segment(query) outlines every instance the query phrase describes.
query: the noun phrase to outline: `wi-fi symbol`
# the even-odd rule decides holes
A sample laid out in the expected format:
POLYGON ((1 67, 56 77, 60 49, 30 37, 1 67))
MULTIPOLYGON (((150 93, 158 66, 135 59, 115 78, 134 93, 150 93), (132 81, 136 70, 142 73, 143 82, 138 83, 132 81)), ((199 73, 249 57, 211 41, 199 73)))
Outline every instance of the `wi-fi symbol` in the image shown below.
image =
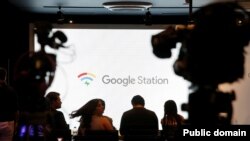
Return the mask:
POLYGON ((85 72, 80 74, 79 73, 78 77, 83 83, 84 81, 84 84, 88 86, 89 84, 90 86, 90 84, 94 79, 96 76, 94 74, 85 72))

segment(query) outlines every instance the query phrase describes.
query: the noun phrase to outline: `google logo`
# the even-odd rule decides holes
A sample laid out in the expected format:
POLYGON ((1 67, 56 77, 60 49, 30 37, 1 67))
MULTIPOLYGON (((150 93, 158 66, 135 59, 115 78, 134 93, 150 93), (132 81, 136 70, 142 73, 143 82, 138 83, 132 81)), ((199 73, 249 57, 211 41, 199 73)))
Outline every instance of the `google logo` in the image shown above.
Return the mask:
POLYGON ((168 80, 169 79, 155 76, 148 77, 142 76, 141 75, 136 77, 133 77, 129 75, 126 77, 112 77, 108 75, 104 75, 102 78, 102 82, 105 84, 121 85, 125 87, 128 87, 126 86, 135 84, 142 85, 155 85, 155 84, 157 85, 168 84, 168 80))
POLYGON ((80 74, 79 73, 78 77, 84 84, 88 86, 89 84, 90 86, 90 84, 94 79, 96 76, 94 74, 85 72, 80 74))
POLYGON ((117 78, 111 77, 108 75, 104 75, 102 78, 102 82, 105 84, 120 84, 124 86, 128 86, 130 84, 135 84, 135 78, 133 78, 129 76, 125 78, 117 78))

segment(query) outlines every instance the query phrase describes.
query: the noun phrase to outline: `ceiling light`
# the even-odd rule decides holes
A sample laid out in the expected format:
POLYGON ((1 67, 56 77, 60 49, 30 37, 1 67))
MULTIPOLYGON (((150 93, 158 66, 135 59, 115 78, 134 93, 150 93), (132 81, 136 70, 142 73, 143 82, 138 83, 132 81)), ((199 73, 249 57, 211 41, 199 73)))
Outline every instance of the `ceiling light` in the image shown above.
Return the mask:
POLYGON ((58 9, 59 9, 57 13, 57 22, 59 23, 63 23, 65 19, 64 16, 63 12, 61 10, 61 6, 59 6, 58 9))
POLYGON ((145 18, 144 19, 145 25, 152 25, 152 15, 150 11, 149 10, 148 8, 145 14, 145 18))
POLYGON ((115 1, 113 2, 107 2, 103 3, 103 6, 108 9, 112 11, 116 11, 131 10, 139 10, 143 11, 151 7, 152 7, 152 3, 148 2, 127 1, 115 1))

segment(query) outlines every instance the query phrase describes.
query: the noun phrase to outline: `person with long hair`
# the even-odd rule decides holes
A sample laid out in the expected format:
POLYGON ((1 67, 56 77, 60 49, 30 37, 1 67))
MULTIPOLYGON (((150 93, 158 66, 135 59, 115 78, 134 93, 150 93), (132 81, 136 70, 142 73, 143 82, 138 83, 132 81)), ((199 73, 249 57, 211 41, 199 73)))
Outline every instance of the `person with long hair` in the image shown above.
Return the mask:
POLYGON ((80 125, 78 129, 78 135, 85 135, 86 131, 91 130, 106 130, 110 131, 115 130, 115 129, 112 123, 112 119, 110 117, 102 115, 105 109, 105 102, 101 99, 93 99, 87 102, 87 103, 77 110, 72 112, 70 115, 70 118, 80 117, 80 125))
POLYGON ((167 100, 164 105, 164 115, 162 119, 161 120, 162 130, 163 128, 162 136, 169 141, 174 141, 176 138, 176 133, 178 129, 179 126, 184 124, 185 121, 183 116, 179 114, 178 113, 176 102, 173 100, 167 100))

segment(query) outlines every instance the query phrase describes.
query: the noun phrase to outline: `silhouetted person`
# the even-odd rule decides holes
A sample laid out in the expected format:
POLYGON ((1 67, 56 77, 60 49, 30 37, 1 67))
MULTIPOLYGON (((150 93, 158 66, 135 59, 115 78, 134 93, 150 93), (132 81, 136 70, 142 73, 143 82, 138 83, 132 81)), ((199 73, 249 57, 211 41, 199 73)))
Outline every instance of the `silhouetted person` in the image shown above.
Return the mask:
POLYGON ((163 131, 162 132, 162 136, 169 141, 174 141, 176 140, 177 132, 178 128, 182 125, 184 124, 185 120, 183 116, 179 114, 178 115, 177 106, 174 100, 169 100, 165 102, 164 107, 164 115, 162 119, 161 118, 161 123, 163 131))
POLYGON ((15 128, 17 123, 18 115, 18 100, 16 91, 10 86, 8 85, 6 81, 7 77, 7 72, 5 68, 1 68, 0 66, 0 140, 3 141, 12 141, 14 136, 15 128))
POLYGON ((60 94, 57 92, 50 92, 46 95, 46 99, 48 103, 49 107, 48 121, 47 124, 46 129, 48 132, 46 140, 51 141, 57 141, 57 138, 65 138, 68 136, 70 136, 70 130, 68 125, 62 112, 57 110, 58 109, 62 108, 61 107, 62 101, 61 103, 60 94))
POLYGON ((62 44, 67 41, 66 36, 61 32, 55 32, 51 37, 52 28, 53 28, 51 24, 47 22, 39 22, 35 24, 34 33, 37 33, 38 41, 41 46, 41 50, 34 52, 28 52, 22 55, 16 63, 14 70, 14 87, 18 94, 20 110, 19 122, 18 127, 18 139, 24 141, 37 141, 45 139, 45 127, 48 115, 46 104, 45 95, 47 90, 51 85, 53 81, 56 68, 56 54, 48 54, 44 49, 47 45, 53 48, 57 49, 63 46, 62 44))
POLYGON ((133 108, 123 113, 122 118, 121 116, 120 130, 120 134, 124 137, 125 141, 127 137, 128 139, 130 135, 137 135, 148 136, 152 135, 153 136, 157 136, 158 132, 158 119, 155 113, 155 112, 152 111, 145 108, 145 102, 143 97, 139 95, 137 95, 132 98, 131 103, 133 107, 133 108))
POLYGON ((99 131, 97 130, 110 131, 115 130, 114 126, 113 128, 112 120, 110 117, 102 115, 105 109, 105 102, 101 99, 93 99, 89 101, 80 108, 77 110, 72 112, 71 114, 71 118, 79 117, 80 115, 80 125, 78 129, 78 135, 86 135, 88 131, 95 130, 99 131))

